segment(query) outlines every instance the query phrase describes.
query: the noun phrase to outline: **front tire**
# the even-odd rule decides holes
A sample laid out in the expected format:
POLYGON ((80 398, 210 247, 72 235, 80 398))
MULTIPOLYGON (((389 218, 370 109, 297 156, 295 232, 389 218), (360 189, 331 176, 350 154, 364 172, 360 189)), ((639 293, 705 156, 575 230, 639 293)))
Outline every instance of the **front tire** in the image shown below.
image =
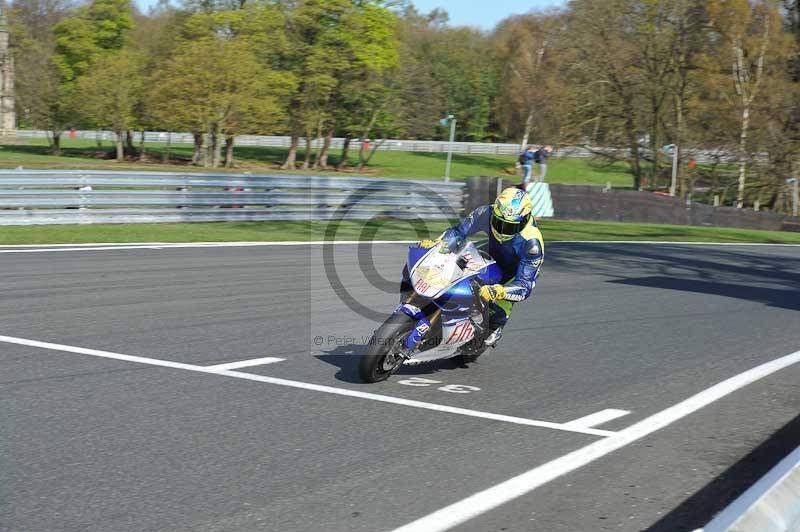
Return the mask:
POLYGON ((382 381, 386 379, 402 365, 405 359, 400 353, 404 346, 404 342, 413 329, 416 322, 413 318, 403 313, 397 313, 390 316, 375 332, 370 342, 366 353, 361 358, 359 365, 359 375, 364 382, 371 383, 382 381))

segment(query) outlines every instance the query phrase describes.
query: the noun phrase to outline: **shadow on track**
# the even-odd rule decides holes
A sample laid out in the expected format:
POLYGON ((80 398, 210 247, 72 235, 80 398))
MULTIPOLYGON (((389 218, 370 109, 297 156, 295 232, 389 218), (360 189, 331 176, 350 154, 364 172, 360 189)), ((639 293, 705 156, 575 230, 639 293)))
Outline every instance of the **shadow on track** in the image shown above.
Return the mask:
POLYGON ((770 306, 794 310, 800 310, 800 300, 797 289, 784 289, 760 287, 691 279, 654 276, 610 281, 612 282, 626 285, 695 292, 742 299, 760 302, 770 306))
POLYGON ((546 261, 549 266, 565 270, 578 270, 612 278, 608 282, 637 286, 702 293, 748 300, 790 310, 800 310, 798 291, 800 284, 800 259, 796 252, 777 248, 740 248, 704 246, 613 244, 590 244, 564 243, 551 246, 546 261))
POLYGON ((800 416, 797 416, 760 445, 649 528, 646 532, 665 532, 692 531, 704 526, 718 513, 732 502, 784 458, 800 445, 800 416))
MULTIPOLYGON (((363 383, 358 374, 358 365, 360 358, 367 350, 367 346, 361 345, 350 345, 346 346, 339 346, 320 355, 315 355, 316 358, 340 369, 335 375, 336 379, 350 383, 363 383)), ((422 364, 415 366, 402 366, 394 375, 401 376, 427 375, 457 369, 466 370, 469 366, 462 366, 449 359, 445 359, 422 364)))

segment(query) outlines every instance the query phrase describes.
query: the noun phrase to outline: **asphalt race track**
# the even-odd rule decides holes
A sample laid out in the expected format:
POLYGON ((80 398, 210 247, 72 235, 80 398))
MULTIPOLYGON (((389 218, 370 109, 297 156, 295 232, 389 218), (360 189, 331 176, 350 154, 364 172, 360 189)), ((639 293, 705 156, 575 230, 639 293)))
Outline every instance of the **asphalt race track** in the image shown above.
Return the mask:
POLYGON ((785 357, 800 350, 800 247, 555 243, 546 248, 546 262, 533 300, 517 305, 501 344, 467 369, 445 362, 405 369, 384 384, 359 384, 355 368, 365 340, 396 303, 396 282, 406 251, 402 244, 318 246, 128 247, 124 249, 0 248, 0 479, 0 529, 4 532, 164 532, 445 530, 486 531, 690 531, 700 527, 800 442, 800 365, 785 357), (760 373, 744 373, 778 359, 760 373), (685 402, 698 393, 702 404, 685 402))

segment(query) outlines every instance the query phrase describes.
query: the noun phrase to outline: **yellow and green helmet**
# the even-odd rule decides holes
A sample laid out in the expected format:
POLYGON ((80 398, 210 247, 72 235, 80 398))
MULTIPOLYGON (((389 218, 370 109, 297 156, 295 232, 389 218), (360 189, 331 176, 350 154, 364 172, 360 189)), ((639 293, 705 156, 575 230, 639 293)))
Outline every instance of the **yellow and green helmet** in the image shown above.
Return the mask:
POLYGON ((527 226, 530 220, 532 208, 532 203, 527 193, 519 188, 511 187, 503 190, 496 200, 493 206, 493 214, 491 223, 492 233, 497 240, 503 242, 510 240, 527 226))

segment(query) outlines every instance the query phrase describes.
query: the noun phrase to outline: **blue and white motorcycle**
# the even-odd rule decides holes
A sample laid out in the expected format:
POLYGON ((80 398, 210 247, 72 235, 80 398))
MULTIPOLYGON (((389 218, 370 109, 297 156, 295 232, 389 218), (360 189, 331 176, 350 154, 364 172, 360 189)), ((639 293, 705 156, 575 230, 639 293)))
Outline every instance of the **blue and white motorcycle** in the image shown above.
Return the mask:
POLYGON ((438 247, 427 249, 415 246, 409 248, 407 265, 404 269, 401 287, 401 303, 394 312, 375 332, 359 365, 360 377, 367 382, 378 382, 386 379, 403 365, 414 365, 436 360, 453 358, 462 363, 472 362, 486 350, 484 340, 488 335, 488 309, 477 293, 482 285, 499 283, 502 276, 501 269, 487 253, 480 251, 472 242, 464 242, 457 250, 443 253, 438 247))

